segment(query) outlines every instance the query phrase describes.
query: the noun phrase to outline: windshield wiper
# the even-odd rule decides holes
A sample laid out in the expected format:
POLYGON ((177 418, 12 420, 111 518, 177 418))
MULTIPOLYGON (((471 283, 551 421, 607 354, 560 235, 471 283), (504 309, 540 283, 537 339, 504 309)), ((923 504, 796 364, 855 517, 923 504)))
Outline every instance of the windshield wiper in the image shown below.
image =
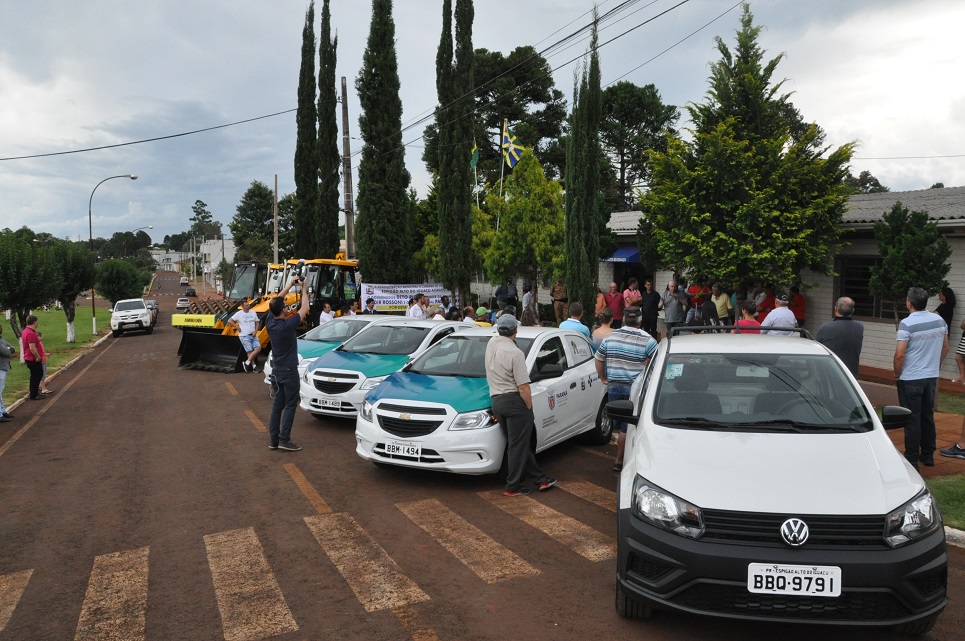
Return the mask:
POLYGON ((785 426, 788 431, 792 431, 798 433, 820 431, 835 431, 858 432, 867 431, 871 426, 867 423, 859 425, 839 424, 813 423, 804 422, 785 419, 771 419, 771 420, 748 422, 732 423, 725 424, 729 426, 740 427, 752 427, 775 428, 781 426, 785 426))
POLYGON ((663 425, 671 425, 695 427, 706 428, 711 426, 715 426, 720 424, 719 422, 703 417, 694 417, 689 416, 685 417, 677 417, 670 419, 662 419, 658 417, 657 422, 663 425))

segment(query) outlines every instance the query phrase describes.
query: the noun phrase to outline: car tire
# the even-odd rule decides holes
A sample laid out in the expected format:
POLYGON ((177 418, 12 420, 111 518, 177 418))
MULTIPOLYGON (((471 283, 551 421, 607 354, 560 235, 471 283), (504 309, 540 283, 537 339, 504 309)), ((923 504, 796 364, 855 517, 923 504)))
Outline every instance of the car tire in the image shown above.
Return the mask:
POLYGON ((112 337, 116 338, 120 336, 123 333, 117 330, 112 330, 112 337))
POLYGON ((591 445, 600 446, 609 444, 611 440, 613 429, 613 423, 606 411, 607 397, 603 398, 594 423, 594 427, 580 435, 581 442, 591 445))
POLYGON ((148 326, 146 329, 146 333, 148 334, 152 334, 154 329, 154 327, 152 326, 148 326))
POLYGON ((899 634, 916 636, 926 634, 934 627, 938 619, 939 614, 937 613, 915 622, 898 626, 894 629, 899 634))
POLYGON ((616 596, 615 603, 617 612, 621 617, 633 619, 643 619, 652 617, 652 608, 644 605, 634 600, 626 593, 618 579, 616 580, 616 596))

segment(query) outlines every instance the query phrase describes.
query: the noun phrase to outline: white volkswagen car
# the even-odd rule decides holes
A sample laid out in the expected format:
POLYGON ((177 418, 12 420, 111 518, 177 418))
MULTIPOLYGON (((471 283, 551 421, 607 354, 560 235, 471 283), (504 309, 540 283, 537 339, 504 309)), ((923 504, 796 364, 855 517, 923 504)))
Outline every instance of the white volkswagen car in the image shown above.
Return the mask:
POLYGON ((803 336, 697 334, 672 336, 662 342, 633 399, 609 403, 610 417, 630 419, 626 454, 618 488, 616 608, 623 617, 646 617, 655 609, 760 621, 893 627, 908 633, 927 633, 946 605, 947 563, 945 538, 938 506, 920 476, 891 443, 884 429, 902 428, 910 412, 901 407, 884 407, 881 420, 856 380, 828 348, 803 336))
POLYGON ((338 347, 318 357, 308 368, 302 377, 300 387, 301 408, 318 418, 329 416, 355 418, 361 406, 364 395, 378 385, 385 377, 401 368, 411 357, 419 354, 435 342, 459 329, 466 328, 467 324, 461 322, 424 320, 401 317, 391 317, 361 332, 338 347))
MULTIPOLYGON (((493 416, 484 360, 487 344, 496 334, 494 328, 469 328, 447 336, 400 371, 390 375, 377 388, 367 394, 356 424, 357 454, 372 462, 466 474, 498 473, 504 461, 507 438, 493 416)), ((579 332, 555 328, 519 327, 516 342, 525 355, 530 373, 538 452, 579 434, 592 444, 604 444, 610 441, 611 423, 605 412, 607 387, 599 382, 590 344, 579 332)))

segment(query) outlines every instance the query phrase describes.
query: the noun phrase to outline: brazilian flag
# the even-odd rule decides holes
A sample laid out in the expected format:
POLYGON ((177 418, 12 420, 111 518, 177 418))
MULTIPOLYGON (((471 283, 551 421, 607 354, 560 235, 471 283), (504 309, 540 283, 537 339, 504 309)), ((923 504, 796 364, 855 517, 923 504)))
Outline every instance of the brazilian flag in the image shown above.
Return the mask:
POLYGON ((501 148, 503 156, 508 166, 512 168, 517 164, 521 157, 523 150, 523 146, 517 142, 517 138, 506 125, 504 125, 501 148))
POLYGON ((475 169, 479 159, 479 153, 478 146, 474 141, 474 146, 471 153, 470 168, 475 169))

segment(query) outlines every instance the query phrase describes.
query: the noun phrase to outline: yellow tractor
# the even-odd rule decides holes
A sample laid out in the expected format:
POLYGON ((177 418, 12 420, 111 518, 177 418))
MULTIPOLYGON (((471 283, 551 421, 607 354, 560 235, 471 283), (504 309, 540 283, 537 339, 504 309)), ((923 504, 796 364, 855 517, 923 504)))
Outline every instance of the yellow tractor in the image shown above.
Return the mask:
POLYGON ((237 330, 227 322, 241 306, 241 300, 248 300, 260 319, 258 337, 265 351, 269 348, 269 339, 264 324, 264 316, 268 311, 268 302, 279 293, 296 272, 305 278, 304 286, 296 287, 286 295, 286 307, 291 314, 297 309, 303 295, 310 295, 310 312, 305 324, 305 330, 316 325, 324 304, 329 303, 333 310, 340 310, 342 306, 357 300, 357 261, 345 259, 340 253, 335 259, 293 259, 281 264, 240 263, 236 265, 228 293, 232 297, 222 302, 199 301, 193 304, 188 314, 175 314, 171 324, 182 329, 182 338, 179 350, 179 367, 229 373, 242 371, 242 364, 247 356, 237 336, 237 330))

